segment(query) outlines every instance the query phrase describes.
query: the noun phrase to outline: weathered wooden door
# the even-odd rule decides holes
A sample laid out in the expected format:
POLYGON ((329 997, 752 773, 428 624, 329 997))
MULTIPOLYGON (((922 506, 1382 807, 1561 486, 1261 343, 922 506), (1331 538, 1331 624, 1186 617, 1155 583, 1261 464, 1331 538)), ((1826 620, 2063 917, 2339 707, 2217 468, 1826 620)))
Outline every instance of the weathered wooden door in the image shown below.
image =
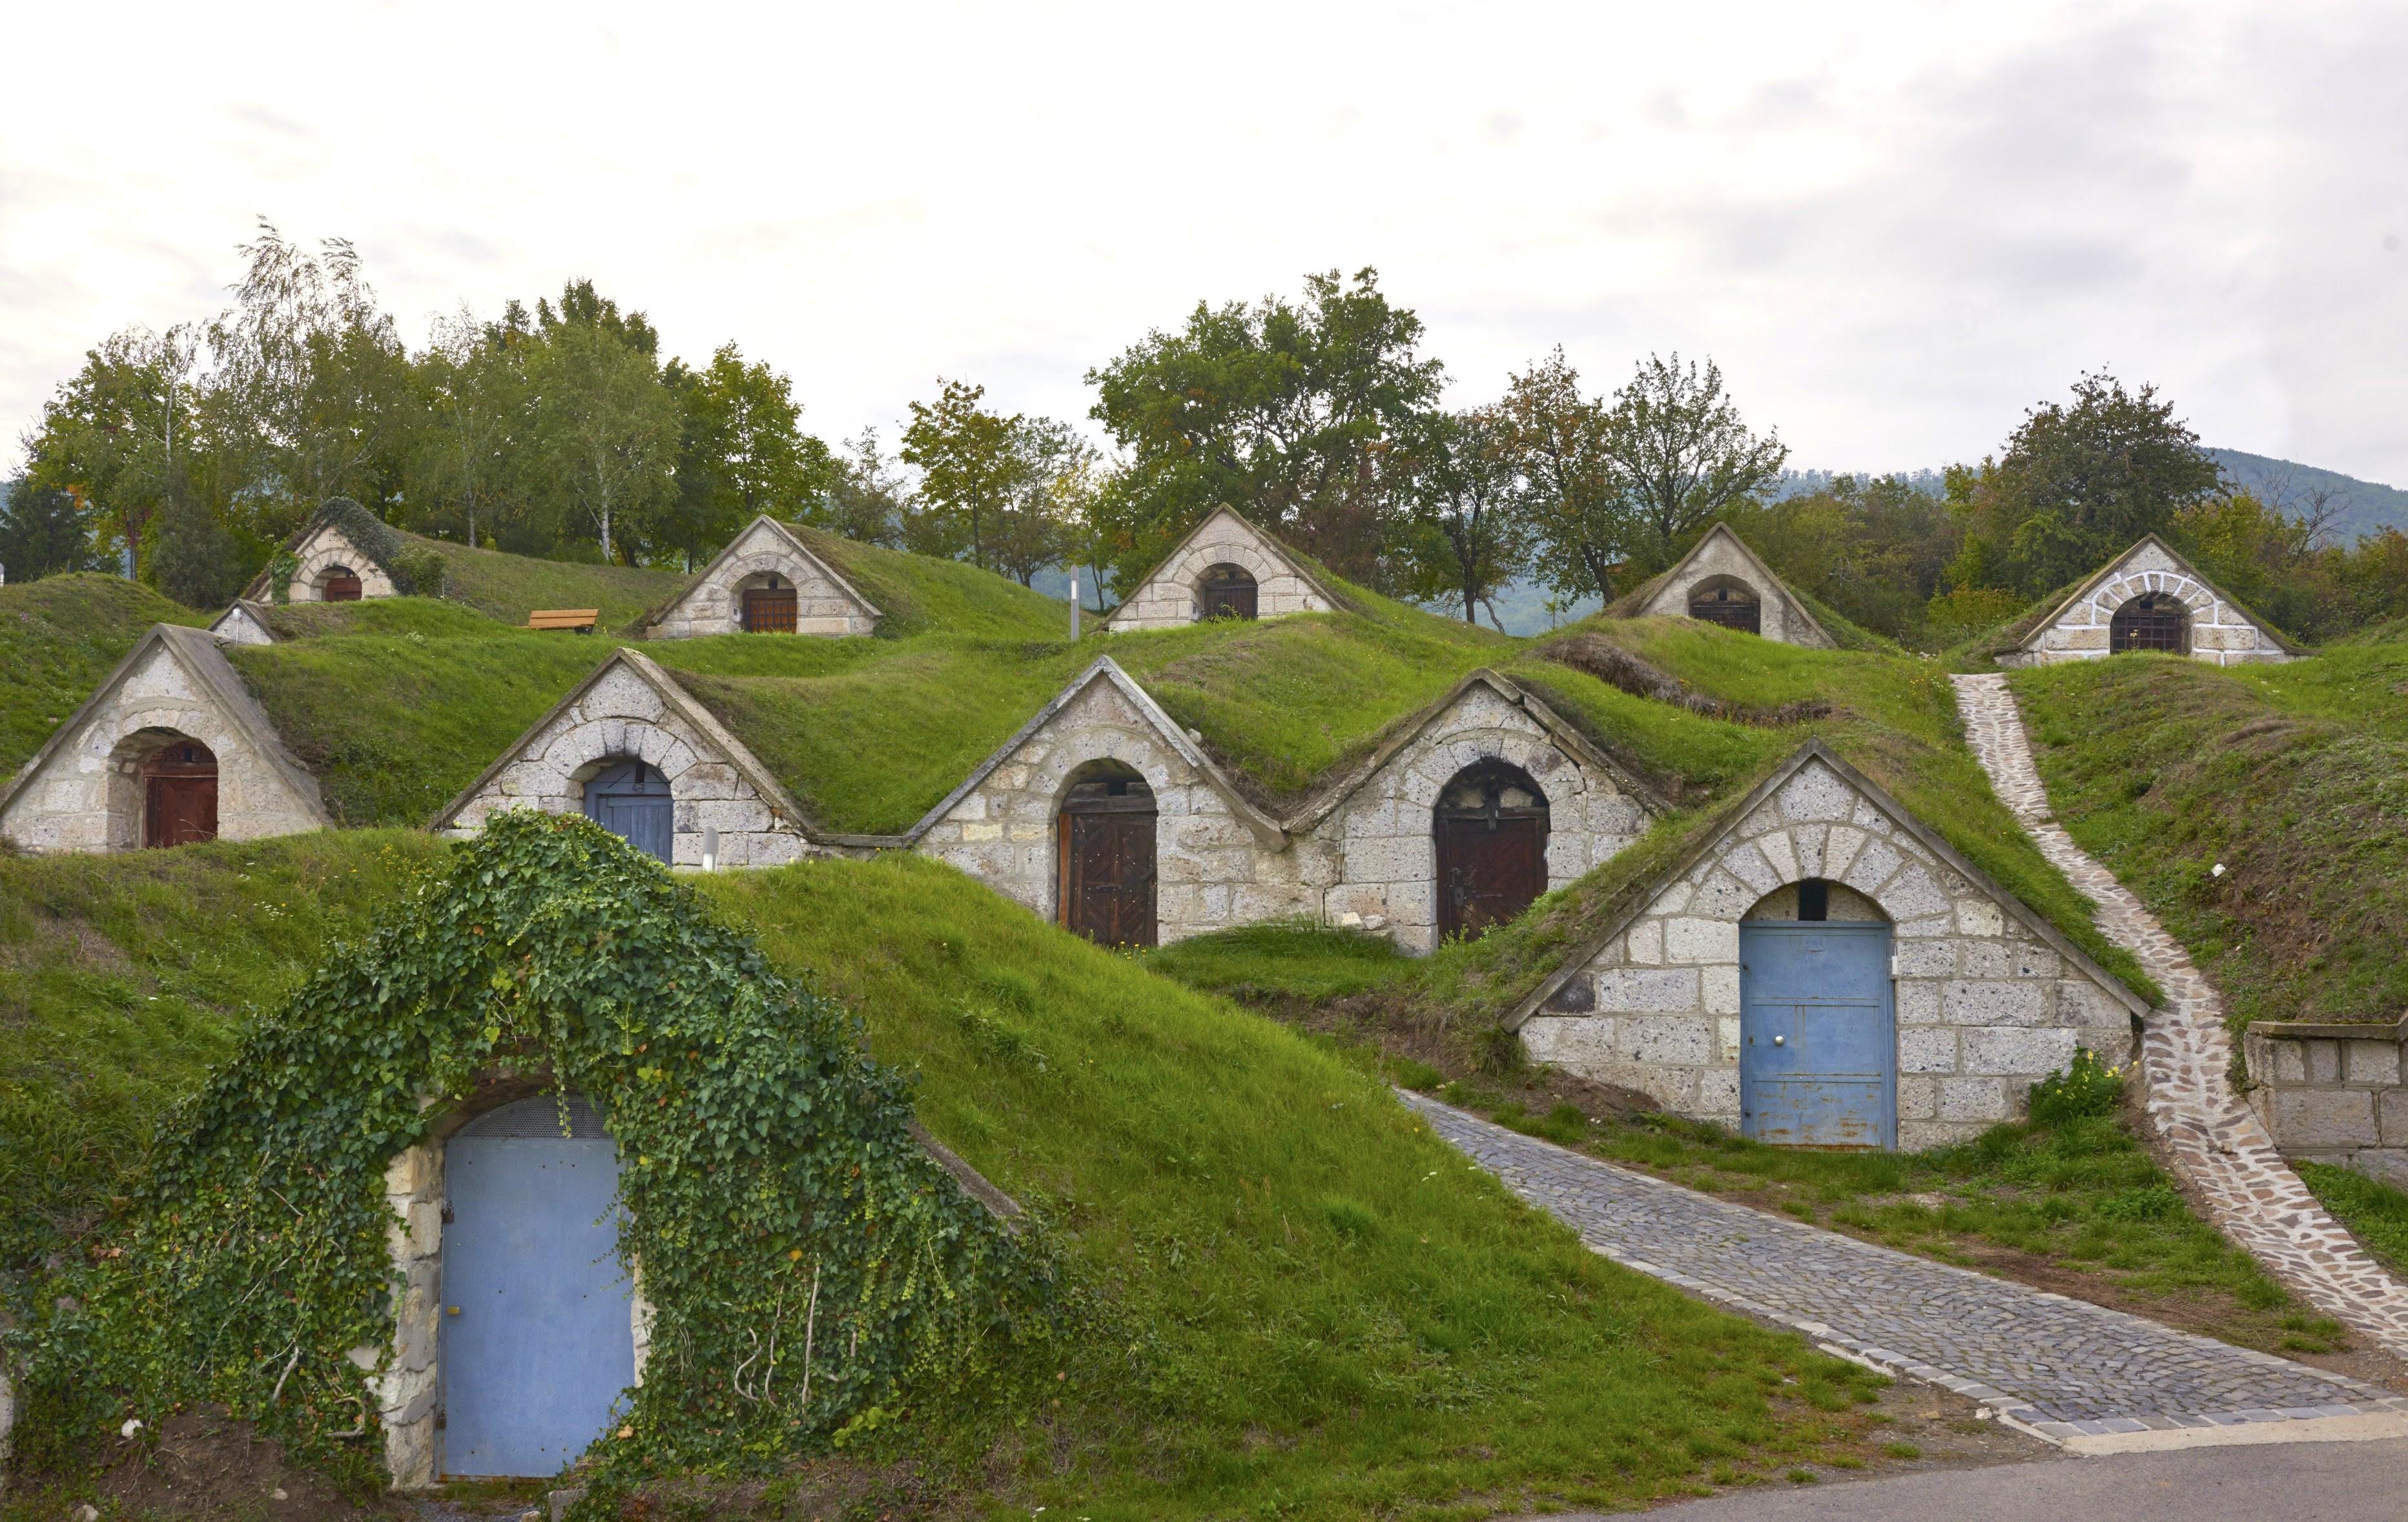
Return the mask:
POLYGON ((1258 615, 1258 586, 1251 574, 1237 567, 1218 566, 1209 569, 1199 587, 1199 612, 1202 619, 1229 619, 1254 620, 1258 615))
POLYGON ((1774 1144, 1876 1148, 1895 1145, 1896 1041, 1889 975, 1890 926, 1883 924, 1759 921, 1740 924, 1742 1027, 1741 1098, 1743 1134, 1774 1144))
POLYGON ((337 567, 327 575, 322 584, 322 596, 324 601, 337 602, 361 600, 363 596, 363 583, 360 577, 347 568, 337 567))
POLYGON ((630 1285, 617 1256, 616 1144, 588 1104, 571 1100, 569 1135, 563 1136, 559 1100, 546 1097, 516 1102, 478 1118, 445 1148, 446 1222, 442 1231, 442 1472, 457 1476, 549 1476, 558 1473, 605 1431, 615 1402, 635 1379, 630 1285))
POLYGON ((1477 939, 1489 928, 1515 918, 1546 890, 1544 815, 1467 816, 1441 814, 1436 824, 1439 933, 1441 939, 1477 939))
POLYGON ((742 595, 743 627, 748 632, 795 633, 798 621, 798 596, 796 588, 748 588, 742 595))
POLYGON ((673 860, 674 802, 668 783, 659 771, 638 760, 611 765, 585 785, 584 811, 587 816, 638 848, 666 863, 673 860))
POLYGON ((1688 611, 1692 618, 1742 631, 1760 634, 1760 603, 1754 594, 1743 588, 1726 583, 1698 589, 1692 595, 1688 611))
POLYGON ((179 740, 161 748, 145 760, 142 769, 144 784, 143 845, 147 847, 167 847, 215 840, 218 833, 218 766, 212 752, 197 741, 179 740))
POLYGON ((1157 943, 1156 901, 1156 810, 1142 783, 1131 782, 1121 795, 1099 791, 1108 784, 1092 783, 1074 788, 1056 822, 1061 924, 1104 946, 1152 946, 1157 943))

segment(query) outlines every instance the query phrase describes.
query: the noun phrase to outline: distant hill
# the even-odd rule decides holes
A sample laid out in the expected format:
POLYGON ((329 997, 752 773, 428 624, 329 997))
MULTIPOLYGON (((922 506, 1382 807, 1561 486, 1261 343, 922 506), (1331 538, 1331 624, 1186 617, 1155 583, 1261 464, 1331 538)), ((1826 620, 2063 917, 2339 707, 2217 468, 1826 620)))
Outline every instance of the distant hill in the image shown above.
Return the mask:
POLYGON ((2297 516, 2312 509, 2320 494, 2338 510, 2331 531, 2343 544, 2387 527, 2408 530, 2408 491, 2306 465, 2232 450, 2211 448, 2203 452, 2217 462, 2232 483, 2297 516))

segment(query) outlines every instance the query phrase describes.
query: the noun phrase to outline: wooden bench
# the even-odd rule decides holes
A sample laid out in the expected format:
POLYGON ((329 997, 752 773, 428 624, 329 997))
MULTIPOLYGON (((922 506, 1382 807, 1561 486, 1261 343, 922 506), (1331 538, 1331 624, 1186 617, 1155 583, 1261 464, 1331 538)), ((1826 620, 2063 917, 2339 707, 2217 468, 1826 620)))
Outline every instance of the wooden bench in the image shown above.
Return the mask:
POLYGON ((563 630, 591 634, 598 622, 599 609, 572 609, 568 610, 540 610, 531 611, 524 628, 536 630, 563 630))

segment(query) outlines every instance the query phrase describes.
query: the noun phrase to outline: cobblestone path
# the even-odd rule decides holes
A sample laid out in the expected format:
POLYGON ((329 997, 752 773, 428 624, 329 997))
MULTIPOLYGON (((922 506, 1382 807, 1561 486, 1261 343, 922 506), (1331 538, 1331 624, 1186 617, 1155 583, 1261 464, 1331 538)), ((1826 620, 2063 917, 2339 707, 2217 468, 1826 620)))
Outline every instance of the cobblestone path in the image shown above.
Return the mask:
POLYGON ((1741 1312, 1802 1330, 1828 1349, 1946 1387, 1993 1406, 2004 1416, 2057 1443, 2124 1433, 2408 1414, 2408 1400, 2346 1377, 2172 1329, 2128 1314, 1937 1263, 1706 1195, 1518 1134, 1416 1094, 1401 1095, 1440 1135, 1528 1201, 1563 1219, 1599 1255, 1741 1312))
POLYGON ((2216 1223, 2229 1237, 2309 1302, 2402 1356, 2408 1356, 2408 1288, 2384 1271, 2325 1211, 2275 1150, 2268 1134, 2228 1081, 2232 1051, 2220 997, 2177 942, 2108 869, 2082 850, 2053 817, 2015 703, 2002 674, 1953 677, 1971 748, 2001 798, 2034 837, 2042 854, 2097 905, 2101 931, 2132 953, 2168 997, 2146 1019, 2142 1055, 2149 1113, 2182 1175, 2203 1194, 2216 1223))

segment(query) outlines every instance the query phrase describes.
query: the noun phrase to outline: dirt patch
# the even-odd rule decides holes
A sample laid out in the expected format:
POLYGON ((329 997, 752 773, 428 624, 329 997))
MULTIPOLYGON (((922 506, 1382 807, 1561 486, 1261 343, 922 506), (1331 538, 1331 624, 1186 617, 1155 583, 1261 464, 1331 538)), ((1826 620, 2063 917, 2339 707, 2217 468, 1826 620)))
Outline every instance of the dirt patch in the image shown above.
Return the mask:
POLYGON ((351 1493, 323 1473, 287 1462, 280 1443, 257 1436, 251 1424, 212 1413, 179 1414, 158 1427, 112 1443, 97 1473, 33 1489, 51 1504, 50 1515, 73 1518, 88 1504, 103 1518, 156 1518, 163 1522, 347 1522, 362 1518, 404 1518, 417 1515, 414 1505, 373 1491, 351 1493))

